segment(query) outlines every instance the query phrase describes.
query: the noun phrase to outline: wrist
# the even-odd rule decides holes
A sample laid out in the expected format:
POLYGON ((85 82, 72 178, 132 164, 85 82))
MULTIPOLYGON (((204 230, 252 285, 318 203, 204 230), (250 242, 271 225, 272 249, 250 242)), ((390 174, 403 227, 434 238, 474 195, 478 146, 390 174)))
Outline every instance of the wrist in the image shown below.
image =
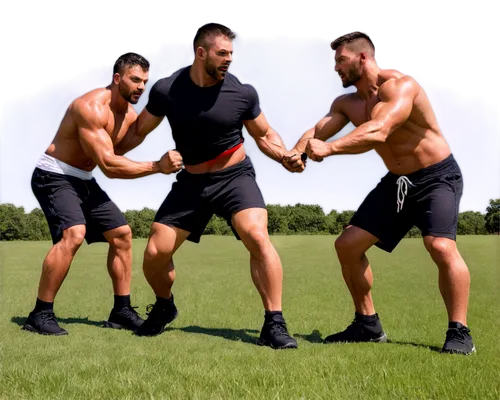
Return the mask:
POLYGON ((155 173, 159 173, 160 171, 159 161, 155 161, 153 162, 152 163, 152 172, 155 173))
POLYGON ((328 154, 329 156, 337 154, 337 150, 335 142, 330 142, 328 147, 329 149, 329 154, 328 154))

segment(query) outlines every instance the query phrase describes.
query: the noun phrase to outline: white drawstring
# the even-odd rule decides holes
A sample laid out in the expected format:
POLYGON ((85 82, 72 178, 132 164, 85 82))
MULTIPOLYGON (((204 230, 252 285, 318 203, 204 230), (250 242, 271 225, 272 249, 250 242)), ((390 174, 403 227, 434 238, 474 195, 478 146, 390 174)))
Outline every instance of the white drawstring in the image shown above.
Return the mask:
POLYGON ((408 191, 408 184, 412 185, 411 181, 405 176, 400 176, 397 180, 396 182, 398 186, 397 195, 397 212, 399 213, 400 210, 402 210, 404 201, 408 191))

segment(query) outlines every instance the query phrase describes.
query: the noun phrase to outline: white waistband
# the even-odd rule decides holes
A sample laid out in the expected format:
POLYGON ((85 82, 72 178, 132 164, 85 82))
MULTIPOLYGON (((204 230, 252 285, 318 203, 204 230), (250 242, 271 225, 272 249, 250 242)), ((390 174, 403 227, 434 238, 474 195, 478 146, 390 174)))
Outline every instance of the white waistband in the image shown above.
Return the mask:
POLYGON ((68 175, 79 178, 83 180, 92 180, 92 171, 85 171, 72 166, 44 153, 40 158, 37 163, 36 167, 45 171, 68 175))

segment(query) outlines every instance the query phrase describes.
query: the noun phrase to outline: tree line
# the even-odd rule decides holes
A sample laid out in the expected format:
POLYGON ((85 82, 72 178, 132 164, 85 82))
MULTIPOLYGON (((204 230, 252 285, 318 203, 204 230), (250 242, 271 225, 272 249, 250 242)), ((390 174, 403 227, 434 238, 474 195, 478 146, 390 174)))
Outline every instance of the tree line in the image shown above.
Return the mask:
MULTIPOLYGON (((297 204, 293 206, 268 205, 268 229, 270 234, 283 235, 306 234, 328 234, 335 235, 340 233, 348 223, 355 211, 349 210, 340 212, 333 210, 326 215, 320 205, 297 204)), ((17 207, 12 204, 0 204, 0 240, 5 241, 19 240, 34 241, 51 239, 49 229, 43 213, 38 207, 27 214, 23 207, 17 207)), ((458 223, 458 235, 467 235, 500 234, 500 199, 491 200, 485 214, 472 211, 466 211, 459 214, 458 223)), ((123 213, 131 227, 134 238, 147 238, 156 211, 147 207, 140 210, 128 210, 123 213)), ((204 234, 209 235, 232 235, 231 229, 223 218, 214 215, 205 229, 204 234)), ((418 228, 414 227, 407 233, 406 237, 420 237, 421 233, 418 228)))

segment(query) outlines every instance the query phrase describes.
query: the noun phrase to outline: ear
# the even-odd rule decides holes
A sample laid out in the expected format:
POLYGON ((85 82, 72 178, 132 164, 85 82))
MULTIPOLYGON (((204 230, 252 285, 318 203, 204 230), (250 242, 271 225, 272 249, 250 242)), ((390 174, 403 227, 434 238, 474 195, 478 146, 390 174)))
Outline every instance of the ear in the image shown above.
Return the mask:
POLYGON ((118 85, 120 82, 121 81, 121 77, 119 73, 115 73, 113 76, 113 83, 118 85))
POLYGON ((205 59, 207 55, 207 51, 202 47, 201 46, 196 49, 196 57, 201 59, 203 60, 205 59))
POLYGON ((360 55, 360 61, 364 63, 365 62, 367 61, 368 57, 367 53, 365 52, 361 52, 360 55))

